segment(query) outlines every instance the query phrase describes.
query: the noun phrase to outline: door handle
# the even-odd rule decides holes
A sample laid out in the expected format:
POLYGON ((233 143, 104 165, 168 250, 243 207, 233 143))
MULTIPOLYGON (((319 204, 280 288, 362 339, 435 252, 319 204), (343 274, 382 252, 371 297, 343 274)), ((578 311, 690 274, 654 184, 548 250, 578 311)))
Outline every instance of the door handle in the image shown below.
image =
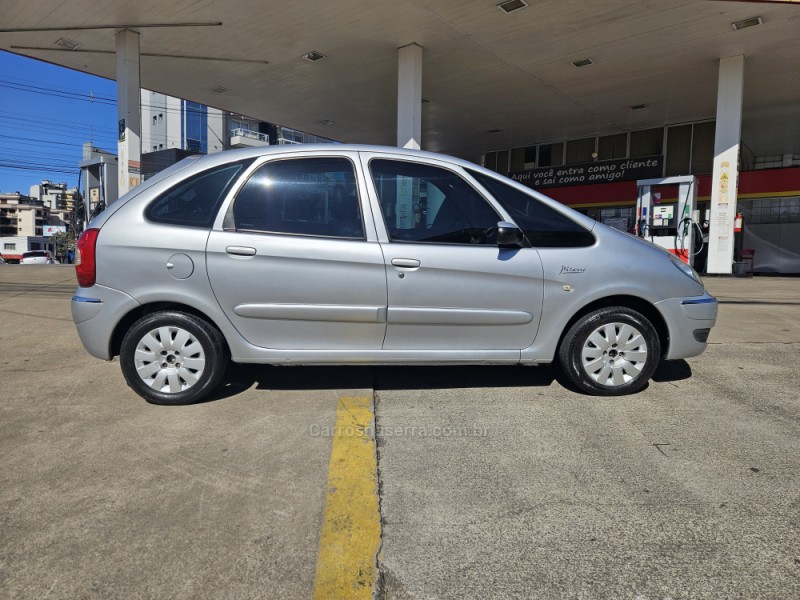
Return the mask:
POLYGON ((254 256, 257 252, 255 248, 242 246, 227 246, 226 251, 229 255, 242 256, 254 256))
POLYGON ((415 259, 399 258, 395 258, 390 261, 393 266, 404 268, 416 268, 420 266, 420 261, 415 259))

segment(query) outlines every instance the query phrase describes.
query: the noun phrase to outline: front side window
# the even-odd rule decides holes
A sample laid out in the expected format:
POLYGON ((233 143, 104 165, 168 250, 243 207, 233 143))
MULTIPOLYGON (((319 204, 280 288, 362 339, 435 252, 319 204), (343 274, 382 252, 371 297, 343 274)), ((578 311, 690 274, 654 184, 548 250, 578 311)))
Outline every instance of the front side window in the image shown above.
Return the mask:
POLYGON ((249 179, 239 192, 226 219, 225 228, 240 231, 364 239, 364 229, 357 190, 353 164, 347 159, 339 157, 314 157, 270 162, 259 168, 249 179))
POLYGON ((225 196, 239 175, 251 161, 240 161, 205 171, 189 178, 161 195, 148 206, 145 217, 152 222, 193 227, 210 228, 225 196))
POLYGON ((594 236, 579 224, 530 195, 498 180, 478 172, 470 170, 469 172, 500 204, 511 216, 534 247, 582 247, 594 245, 594 236))
POLYGON ((370 162, 371 173, 378 193, 387 230, 392 241, 461 244, 496 244, 496 225, 501 219, 483 197, 461 177, 448 170, 428 165, 394 160, 375 159, 370 162))

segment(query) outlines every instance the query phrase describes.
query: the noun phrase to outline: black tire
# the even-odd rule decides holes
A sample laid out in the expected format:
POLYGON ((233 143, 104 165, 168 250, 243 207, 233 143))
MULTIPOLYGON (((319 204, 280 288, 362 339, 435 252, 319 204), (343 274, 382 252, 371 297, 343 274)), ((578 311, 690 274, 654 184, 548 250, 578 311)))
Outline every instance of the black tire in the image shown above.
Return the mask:
POLYGON ((198 402, 214 390, 223 378, 229 361, 229 351, 222 335, 214 326, 199 317, 174 310, 168 310, 145 315, 134 323, 123 339, 120 352, 120 361, 123 374, 128 385, 149 403, 160 405, 180 405, 198 402))
POLYGON ((661 355, 661 347, 658 335, 651 322, 637 311, 626 307, 608 307, 595 310, 578 319, 565 334, 559 347, 558 356, 561 368, 569 381, 580 391, 591 395, 614 396, 636 393, 645 387, 658 365, 661 355))

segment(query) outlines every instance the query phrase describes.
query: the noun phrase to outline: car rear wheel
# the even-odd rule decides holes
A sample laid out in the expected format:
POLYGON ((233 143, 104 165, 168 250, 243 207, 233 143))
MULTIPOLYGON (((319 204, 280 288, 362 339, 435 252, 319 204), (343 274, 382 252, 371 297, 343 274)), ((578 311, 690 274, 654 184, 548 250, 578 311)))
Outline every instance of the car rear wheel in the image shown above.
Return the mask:
POLYGON ((637 311, 624 307, 609 307, 593 311, 580 318, 566 333, 559 348, 559 360, 563 371, 571 383, 584 393, 607 396, 631 394, 640 391, 648 382, 659 363, 661 351, 660 343, 656 330, 647 318, 637 311))
POLYGON ((126 334, 121 345, 120 356, 122 371, 128 385, 148 402, 161 405, 177 405, 194 403, 208 395, 221 381, 229 360, 229 354, 223 338, 218 330, 204 320, 193 315, 176 311, 161 311, 144 316, 136 321, 126 334))

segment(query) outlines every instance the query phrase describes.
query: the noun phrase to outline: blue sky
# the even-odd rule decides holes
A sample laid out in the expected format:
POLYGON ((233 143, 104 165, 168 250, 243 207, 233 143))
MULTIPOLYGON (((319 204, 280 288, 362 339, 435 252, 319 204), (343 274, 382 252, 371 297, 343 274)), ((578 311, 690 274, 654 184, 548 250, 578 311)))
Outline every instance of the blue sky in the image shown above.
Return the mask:
POLYGON ((70 188, 78 185, 79 171, 83 143, 92 140, 95 146, 116 153, 116 82, 6 52, 0 50, 0 192, 18 191, 27 194, 31 185, 38 184, 43 179, 67 183, 70 188))

